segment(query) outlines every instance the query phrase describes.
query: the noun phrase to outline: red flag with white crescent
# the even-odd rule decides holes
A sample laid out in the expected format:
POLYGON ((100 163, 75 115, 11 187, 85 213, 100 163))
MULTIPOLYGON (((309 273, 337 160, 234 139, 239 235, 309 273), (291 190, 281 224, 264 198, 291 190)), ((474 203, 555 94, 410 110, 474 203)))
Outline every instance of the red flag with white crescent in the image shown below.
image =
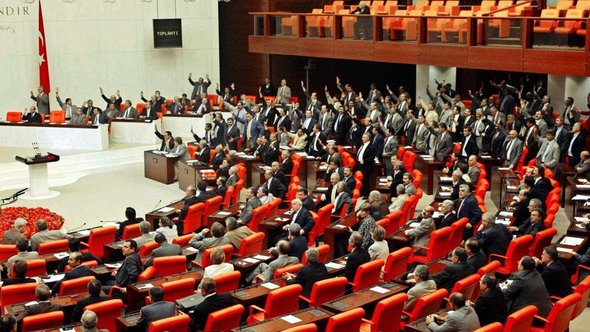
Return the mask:
POLYGON ((39 19, 38 24, 39 44, 39 67, 40 81, 40 85, 44 87, 45 93, 49 93, 51 89, 50 84, 49 72, 47 52, 43 17, 41 4, 41 0, 39 0, 39 19))

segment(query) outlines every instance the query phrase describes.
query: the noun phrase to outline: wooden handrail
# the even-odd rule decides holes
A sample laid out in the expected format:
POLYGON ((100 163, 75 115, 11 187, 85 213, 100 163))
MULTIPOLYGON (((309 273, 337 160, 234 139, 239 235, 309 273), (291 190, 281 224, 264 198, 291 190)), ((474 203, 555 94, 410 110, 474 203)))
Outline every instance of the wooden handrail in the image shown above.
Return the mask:
POLYGON ((506 7, 487 13, 483 13, 482 16, 489 16, 496 13, 504 11, 510 9, 518 7, 523 5, 530 4, 537 2, 536 0, 532 0, 524 2, 515 4, 511 6, 506 7))

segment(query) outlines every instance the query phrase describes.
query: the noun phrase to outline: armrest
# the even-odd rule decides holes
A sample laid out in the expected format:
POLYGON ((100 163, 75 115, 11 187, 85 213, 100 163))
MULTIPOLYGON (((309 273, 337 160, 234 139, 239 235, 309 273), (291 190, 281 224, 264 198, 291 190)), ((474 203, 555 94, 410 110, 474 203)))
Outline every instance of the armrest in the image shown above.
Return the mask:
POLYGON ((304 301, 308 303, 311 303, 310 299, 309 299, 302 295, 299 295, 299 298, 304 301))
POLYGON ((125 287, 113 286, 112 286, 110 290, 108 295, 111 296, 113 296, 113 292, 114 290, 118 290, 122 292, 124 291, 122 290, 126 288, 125 287))
POLYGON ((86 247, 87 249, 88 247, 88 243, 84 242, 81 241, 80 244, 86 247))
POLYGON ((507 257, 503 255, 495 254, 490 254, 488 262, 491 262, 493 257, 501 258, 506 259, 507 257))
POLYGON ((362 318, 362 322, 369 323, 367 324, 374 325, 374 323, 370 320, 368 320, 364 318, 362 318))
POLYGON ((423 249, 428 251, 429 249, 428 247, 420 245, 414 245, 411 247, 416 248, 423 249))
POLYGON ((546 319, 540 316, 536 315, 535 314, 534 318, 539 320, 545 323, 546 324, 550 322, 546 319))
POLYGON ((254 313, 254 309, 255 309, 260 312, 262 312, 266 314, 265 310, 256 305, 250 305, 249 310, 249 316, 252 316, 254 313))
POLYGON ((556 302, 562 299, 563 298, 553 295, 552 296, 551 294, 550 299, 552 302, 556 302))

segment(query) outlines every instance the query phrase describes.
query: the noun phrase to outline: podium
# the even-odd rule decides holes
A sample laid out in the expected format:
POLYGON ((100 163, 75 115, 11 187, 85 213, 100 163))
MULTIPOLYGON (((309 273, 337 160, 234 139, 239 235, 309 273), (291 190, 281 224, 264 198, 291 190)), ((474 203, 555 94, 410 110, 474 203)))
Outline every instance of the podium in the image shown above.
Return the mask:
POLYGON ((48 152, 46 155, 37 155, 34 157, 26 157, 16 156, 15 159, 29 166, 29 190, 19 198, 23 199, 34 200, 51 198, 59 196, 60 192, 49 190, 47 163, 56 162, 60 160, 59 156, 48 152))
POLYGON ((144 173, 145 177, 165 184, 170 184, 174 182, 174 165, 178 158, 172 157, 167 157, 166 154, 153 152, 152 150, 144 151, 144 173))

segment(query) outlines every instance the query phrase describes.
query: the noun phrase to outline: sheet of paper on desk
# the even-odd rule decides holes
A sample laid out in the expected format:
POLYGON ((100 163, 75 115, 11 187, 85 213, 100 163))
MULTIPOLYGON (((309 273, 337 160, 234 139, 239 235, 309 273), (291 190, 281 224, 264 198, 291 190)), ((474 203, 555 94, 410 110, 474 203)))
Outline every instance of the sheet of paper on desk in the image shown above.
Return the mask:
POLYGON ((513 212, 511 211, 501 211, 499 214, 500 216, 505 217, 511 217, 513 216, 513 212))
POLYGON ((271 258, 271 256, 259 255, 255 255, 253 258, 260 260, 267 260, 271 258))
POLYGON ((382 183, 387 183, 388 182, 387 178, 379 178, 379 182, 382 183))
POLYGON ((302 320, 292 315, 289 315, 281 317, 281 319, 291 324, 295 324, 301 322, 302 320))
POLYGON ((122 264, 120 263, 105 263, 105 266, 109 268, 117 269, 117 268, 121 267, 122 264))
POLYGON ((580 184, 576 185, 576 188, 581 189, 590 189, 590 184, 580 184))
POLYGON ((440 193, 439 191, 439 195, 442 197, 450 197, 452 193, 450 192, 441 191, 440 193))
POLYGON ((576 246, 580 245, 584 240, 583 238, 572 237, 570 236, 565 236, 560 243, 561 244, 563 245, 576 246))
POLYGON ((198 249, 197 249, 193 247, 187 246, 187 247, 183 249, 193 252, 198 252, 198 249))
POLYGON ((579 180, 577 181, 583 184, 589 184, 590 182, 590 181, 586 180, 588 179, 581 178, 576 179, 579 180))
POLYGON ((218 211, 217 214, 221 216, 227 216, 231 214, 230 212, 224 211, 218 211))
POLYGON ((383 294, 387 293, 391 290, 378 286, 373 286, 375 287, 370 288, 370 290, 378 293, 383 294))
POLYGON ((409 227, 414 228, 418 226, 419 224, 419 222, 413 222, 409 224, 409 227))
POLYGON ((154 287, 154 285, 150 283, 146 283, 146 284, 141 285, 143 286, 138 287, 138 289, 149 289, 154 287))
POLYGON ((495 221, 497 223, 502 224, 506 226, 509 226, 510 224, 510 220, 498 218, 496 218, 495 221))
POLYGON ((498 167, 498 170, 502 171, 506 171, 509 170, 509 167, 498 167))
POLYGON ((508 185, 507 188, 509 190, 516 190, 517 188, 517 186, 512 185, 508 185))
POLYGON ((90 230, 82 230, 77 232, 79 233, 79 234, 83 236, 89 236, 90 234, 90 230))
POLYGON ((581 217, 574 217, 574 219, 578 222, 589 222, 590 220, 589 218, 581 217))
POLYGON ((57 259, 61 259, 67 257, 69 257, 69 253, 65 252, 60 252, 62 253, 55 253, 54 255, 57 259))
POLYGON ((106 222, 102 224, 104 228, 105 227, 108 227, 113 226, 117 228, 118 230, 120 225, 120 224, 116 222, 106 222))
POLYGON ((254 264, 259 263, 259 260, 249 257, 242 259, 246 262, 254 264))
POLYGON ((571 249, 569 248, 559 247, 560 246, 556 247, 557 251, 560 252, 571 254, 572 254, 575 252, 571 249))
POLYGON ((170 212, 174 210, 174 208, 170 207, 162 207, 162 208, 158 210, 158 212, 165 213, 166 213, 170 212))
POLYGON ((439 179, 440 182, 452 182, 452 177, 445 176, 441 176, 439 179))
POLYGON ((328 189, 328 187, 316 187, 316 189, 314 190, 319 191, 327 191, 328 189))
POLYGON ((324 171, 328 169, 329 168, 325 165, 323 166, 318 166, 320 167, 317 169, 322 170, 324 171))
POLYGON ((441 186, 441 190, 446 191, 447 191, 447 192, 452 190, 452 187, 446 186, 441 186))
POLYGON ((340 224, 335 225, 334 227, 342 229, 347 228, 348 228, 348 226, 340 224))
POLYGON ((423 159, 434 159, 434 157, 429 155, 421 155, 419 156, 423 159))
POLYGON ((45 283, 57 282, 58 281, 62 280, 64 278, 65 274, 57 274, 55 275, 49 275, 49 278, 45 279, 42 278, 45 283))
POLYGON ((590 196, 588 195, 575 195, 572 199, 572 200, 577 201, 586 201, 590 199, 590 196))
POLYGON ((280 286, 277 285, 271 282, 266 282, 268 283, 262 283, 261 286, 271 290, 279 288, 280 286))
POLYGON ((324 265, 328 268, 335 269, 341 269, 345 267, 345 265, 332 262, 329 262, 324 265))

